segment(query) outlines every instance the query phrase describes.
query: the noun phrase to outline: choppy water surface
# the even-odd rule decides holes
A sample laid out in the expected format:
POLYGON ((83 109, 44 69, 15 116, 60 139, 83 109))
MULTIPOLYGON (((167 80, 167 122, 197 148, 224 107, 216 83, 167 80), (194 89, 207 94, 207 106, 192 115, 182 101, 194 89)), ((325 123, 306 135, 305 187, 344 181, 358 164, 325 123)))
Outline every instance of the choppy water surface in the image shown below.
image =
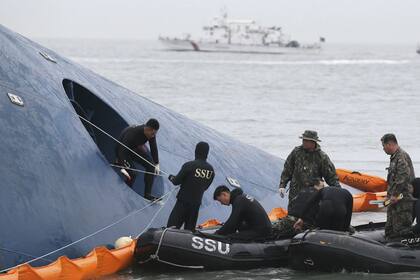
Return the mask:
MULTIPOLYGON (((330 156, 337 167, 353 169, 383 176, 389 159, 382 150, 379 138, 386 132, 395 132, 401 145, 412 157, 416 170, 420 174, 420 147, 417 142, 420 137, 420 56, 415 53, 415 46, 365 46, 327 45, 322 52, 314 54, 278 55, 223 54, 186 52, 168 52, 160 50, 157 42, 68 40, 41 40, 42 43, 77 62, 130 89, 161 104, 228 135, 283 158, 300 142, 298 136, 306 129, 317 130, 322 140, 322 147, 330 156)), ((259 269, 247 271, 195 272, 161 272, 127 271, 109 279, 206 279, 210 278, 249 279, 358 279, 420 279, 420 274, 408 273, 392 275, 358 274, 313 274, 301 273, 286 269, 259 269)), ((355 223, 384 219, 383 213, 353 215, 355 223)))

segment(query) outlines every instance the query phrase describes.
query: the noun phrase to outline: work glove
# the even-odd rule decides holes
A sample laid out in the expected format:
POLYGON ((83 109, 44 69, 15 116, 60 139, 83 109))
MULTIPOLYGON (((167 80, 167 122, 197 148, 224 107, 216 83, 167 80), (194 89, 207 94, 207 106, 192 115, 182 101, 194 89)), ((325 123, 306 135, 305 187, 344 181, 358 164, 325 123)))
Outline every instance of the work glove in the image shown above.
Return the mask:
POLYGON ((121 168, 120 171, 124 176, 125 177, 127 181, 131 181, 132 179, 127 170, 123 168, 121 168))
POLYGON ((161 165, 157 164, 155 166, 155 173, 154 171, 155 175, 159 175, 160 171, 160 166, 161 165))
POLYGON ((299 217, 298 222, 297 220, 293 226, 293 228, 297 231, 298 231, 302 230, 304 223, 304 221, 300 218, 299 217))
POLYGON ((280 187, 279 189, 280 197, 283 198, 285 197, 286 190, 285 187, 280 187))
POLYGON ((117 161, 117 164, 127 168, 131 168, 131 167, 130 163, 126 160, 121 160, 123 161, 117 161))

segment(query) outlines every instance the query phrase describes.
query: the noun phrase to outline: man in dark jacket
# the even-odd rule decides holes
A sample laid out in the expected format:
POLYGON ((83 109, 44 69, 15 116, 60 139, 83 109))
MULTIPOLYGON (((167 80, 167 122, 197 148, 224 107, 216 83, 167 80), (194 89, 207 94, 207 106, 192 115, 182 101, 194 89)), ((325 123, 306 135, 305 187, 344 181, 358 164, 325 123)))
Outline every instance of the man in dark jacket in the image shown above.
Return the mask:
POLYGON ((121 172, 125 175, 127 184, 131 187, 133 186, 136 176, 135 172, 128 168, 134 168, 133 162, 136 162, 140 164, 144 167, 146 172, 144 176, 144 197, 150 200, 155 198, 151 194, 154 178, 154 174, 158 175, 160 171, 159 166, 158 150, 156 140, 156 135, 159 129, 159 122, 155 119, 149 119, 146 124, 127 127, 121 133, 119 141, 142 157, 140 158, 131 151, 122 145, 118 143, 116 149, 117 163, 122 166, 127 167, 127 169, 122 169, 121 172), (147 152, 147 148, 144 146, 146 142, 149 142, 152 158, 147 152))
POLYGON ((176 228, 180 228, 183 224, 185 229, 193 231, 195 230, 198 214, 204 192, 208 189, 212 182, 215 175, 213 167, 206 161, 209 151, 209 145, 205 142, 200 142, 196 145, 195 152, 195 160, 185 163, 179 172, 176 176, 169 175, 169 180, 175 185, 181 185, 180 189, 177 195, 177 201, 168 219, 167 227, 175 226, 176 228))
POLYGON ((214 199, 225 205, 232 205, 232 211, 230 216, 228 219, 220 229, 216 231, 216 234, 229 236, 232 239, 249 241, 255 239, 264 238, 270 236, 271 232, 271 223, 267 214, 264 209, 256 199, 243 193, 242 189, 236 189, 231 192, 227 187, 222 185, 222 186, 217 187, 214 193, 214 199))
POLYGON ((306 221, 322 229, 325 229, 341 231, 348 231, 349 229, 352 215, 353 199, 351 193, 346 189, 334 187, 324 187, 323 182, 319 179, 315 179, 312 185, 315 190, 303 208, 299 209, 294 214, 299 218, 294 225, 295 230, 300 230, 306 221), (310 219, 314 219, 311 222, 310 219))

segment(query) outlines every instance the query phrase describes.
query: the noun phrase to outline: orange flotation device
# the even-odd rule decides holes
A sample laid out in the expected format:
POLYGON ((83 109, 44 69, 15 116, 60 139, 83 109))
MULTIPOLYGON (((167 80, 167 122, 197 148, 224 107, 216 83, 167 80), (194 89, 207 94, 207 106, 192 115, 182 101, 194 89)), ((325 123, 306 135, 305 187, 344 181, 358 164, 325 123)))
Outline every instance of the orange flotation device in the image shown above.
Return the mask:
POLYGON ((286 209, 280 208, 273 208, 271 212, 269 214, 270 221, 272 221, 272 222, 285 217, 286 215, 287 217, 288 211, 286 209))
POLYGON ((378 192, 376 193, 369 192, 365 193, 353 194, 353 212, 377 211, 380 207, 378 204, 370 204, 370 201, 375 200, 385 200, 387 195, 387 192, 378 192))
POLYGON ((70 259, 64 256, 60 257, 54 262, 48 265, 39 267, 32 267, 31 265, 27 264, 19 266, 5 273, 0 275, 0 280, 7 280, 12 279, 16 280, 20 279, 29 280, 41 280, 72 279, 76 280, 95 279, 108 275, 110 275, 128 267, 132 262, 136 243, 135 239, 130 245, 117 249, 109 250, 105 247, 99 247, 94 249, 85 257, 74 259, 70 259))
POLYGON ((198 224, 198 228, 204 228, 202 229, 209 228, 213 227, 218 226, 223 224, 217 219, 210 219, 206 221, 199 225, 198 224))
POLYGON ((365 192, 381 192, 386 191, 387 187, 387 182, 383 178, 376 176, 366 174, 344 169, 336 169, 336 171, 339 181, 342 183, 358 189, 365 192))

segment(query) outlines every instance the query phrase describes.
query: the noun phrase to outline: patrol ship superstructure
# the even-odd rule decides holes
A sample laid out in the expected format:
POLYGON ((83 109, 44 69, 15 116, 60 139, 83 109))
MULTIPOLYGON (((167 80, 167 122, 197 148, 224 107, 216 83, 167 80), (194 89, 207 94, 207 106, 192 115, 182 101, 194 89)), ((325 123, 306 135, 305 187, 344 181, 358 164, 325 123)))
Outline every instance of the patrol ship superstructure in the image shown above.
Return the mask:
POLYGON ((190 34, 186 34, 181 37, 174 37, 160 36, 159 40, 165 49, 176 51, 191 51, 214 52, 254 53, 276 54, 295 53, 312 51, 319 52, 321 45, 326 39, 320 36, 319 42, 308 44, 302 44, 295 40, 291 40, 283 31, 281 27, 277 26, 266 27, 258 24, 255 20, 249 19, 230 19, 225 11, 220 17, 215 17, 209 25, 203 27, 204 35, 200 38, 193 38, 190 34))

